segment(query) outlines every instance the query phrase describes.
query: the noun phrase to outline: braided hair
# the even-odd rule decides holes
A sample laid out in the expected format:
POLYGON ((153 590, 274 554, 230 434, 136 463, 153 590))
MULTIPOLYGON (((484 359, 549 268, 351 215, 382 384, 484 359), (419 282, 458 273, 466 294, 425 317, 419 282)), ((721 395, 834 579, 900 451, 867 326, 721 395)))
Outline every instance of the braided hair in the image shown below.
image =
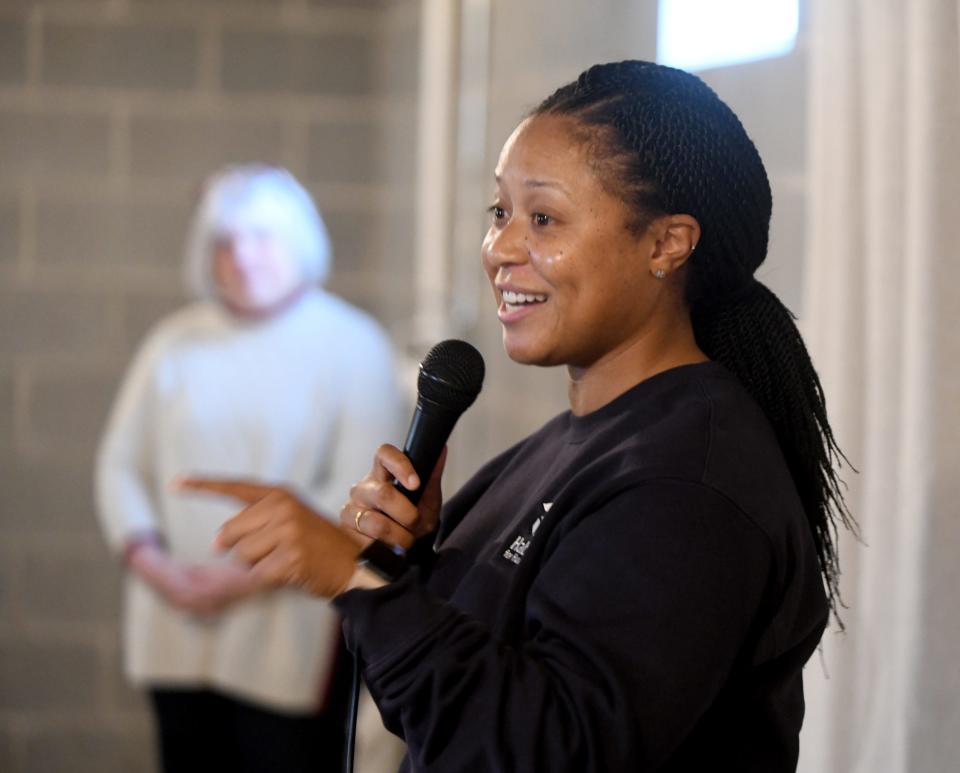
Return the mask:
POLYGON ((687 213, 700 222, 701 238, 687 264, 685 294, 697 343, 704 353, 733 372, 760 405, 774 429, 809 521, 834 617, 841 602, 838 586, 837 523, 856 531, 856 523, 846 507, 837 471, 846 460, 836 443, 827 416, 822 386, 791 313, 773 293, 753 276, 766 256, 772 201, 769 183, 761 158, 736 115, 701 79, 683 71, 640 60, 595 65, 543 101, 531 114, 571 117, 576 138, 586 144, 590 161, 607 189, 624 200, 634 216, 629 227, 641 234, 659 215, 687 213))

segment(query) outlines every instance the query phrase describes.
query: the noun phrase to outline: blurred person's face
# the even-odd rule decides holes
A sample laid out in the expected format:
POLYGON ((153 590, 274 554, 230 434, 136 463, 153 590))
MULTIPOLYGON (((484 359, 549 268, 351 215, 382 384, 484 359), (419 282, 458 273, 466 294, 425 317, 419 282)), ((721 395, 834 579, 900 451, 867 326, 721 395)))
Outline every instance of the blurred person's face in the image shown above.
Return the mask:
POLYGON ((230 309, 243 314, 262 315, 271 313, 300 291, 305 283, 298 264, 284 240, 268 230, 254 227, 242 227, 220 234, 214 243, 213 262, 213 277, 221 301, 230 309))
POLYGON ((631 214, 622 200, 604 190, 583 144, 572 137, 570 119, 551 116, 536 116, 521 123, 504 145, 496 170, 497 185, 492 211, 492 222, 482 245, 483 266, 493 287, 506 352, 515 361, 530 364, 587 367, 633 344, 643 333, 653 312, 654 280, 644 260, 656 248, 656 238, 649 229, 641 237, 629 228, 631 214))

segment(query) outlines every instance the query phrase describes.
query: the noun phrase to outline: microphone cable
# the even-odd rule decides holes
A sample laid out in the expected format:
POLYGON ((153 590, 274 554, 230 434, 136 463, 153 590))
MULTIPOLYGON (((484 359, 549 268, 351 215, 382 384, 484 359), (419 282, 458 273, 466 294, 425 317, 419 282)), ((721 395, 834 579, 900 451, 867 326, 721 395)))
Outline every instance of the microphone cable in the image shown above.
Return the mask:
POLYGON ((360 687, 361 679, 360 675, 361 671, 359 647, 352 654, 353 666, 351 682, 351 693, 347 718, 345 752, 344 759, 344 773, 354 773, 354 763, 360 687))

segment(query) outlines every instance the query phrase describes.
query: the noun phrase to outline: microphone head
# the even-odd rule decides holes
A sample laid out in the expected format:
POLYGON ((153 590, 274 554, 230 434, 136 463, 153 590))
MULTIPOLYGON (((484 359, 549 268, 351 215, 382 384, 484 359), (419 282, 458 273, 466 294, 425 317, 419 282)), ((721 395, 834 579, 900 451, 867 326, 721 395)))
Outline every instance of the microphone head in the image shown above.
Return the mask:
POLYGON ((418 397, 458 413, 465 411, 475 400, 481 389, 485 372, 485 366, 481 354, 470 344, 462 340, 450 339, 436 344, 427 354, 421 362, 418 380, 418 397))

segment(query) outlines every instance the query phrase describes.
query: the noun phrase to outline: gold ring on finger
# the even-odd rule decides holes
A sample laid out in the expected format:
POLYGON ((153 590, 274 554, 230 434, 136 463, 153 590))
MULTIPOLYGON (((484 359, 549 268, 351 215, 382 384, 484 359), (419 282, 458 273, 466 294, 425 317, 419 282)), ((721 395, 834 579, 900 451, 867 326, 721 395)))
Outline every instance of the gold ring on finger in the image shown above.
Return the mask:
POLYGON ((358 508, 357 512, 355 516, 355 526, 357 531, 362 533, 362 530, 360 524, 362 516, 365 514, 366 510, 362 508, 358 508))

